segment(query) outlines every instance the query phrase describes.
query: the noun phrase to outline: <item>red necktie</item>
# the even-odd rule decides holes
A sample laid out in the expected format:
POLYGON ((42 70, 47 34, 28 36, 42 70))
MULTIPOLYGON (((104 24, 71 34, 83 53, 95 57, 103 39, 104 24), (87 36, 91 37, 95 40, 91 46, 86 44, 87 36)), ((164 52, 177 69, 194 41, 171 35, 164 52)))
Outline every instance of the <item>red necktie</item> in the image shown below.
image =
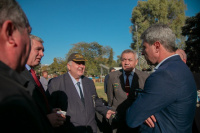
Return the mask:
POLYGON ((130 90, 129 78, 128 78, 130 74, 131 73, 125 73, 126 75, 126 79, 125 90, 127 94, 128 97, 130 90))
POLYGON ((35 71, 32 69, 30 69, 30 71, 32 75, 32 76, 34 79, 36 83, 40 89, 41 92, 44 98, 47 108, 50 114, 51 110, 50 112, 50 107, 48 101, 46 97, 45 92, 41 84, 36 75, 35 71))

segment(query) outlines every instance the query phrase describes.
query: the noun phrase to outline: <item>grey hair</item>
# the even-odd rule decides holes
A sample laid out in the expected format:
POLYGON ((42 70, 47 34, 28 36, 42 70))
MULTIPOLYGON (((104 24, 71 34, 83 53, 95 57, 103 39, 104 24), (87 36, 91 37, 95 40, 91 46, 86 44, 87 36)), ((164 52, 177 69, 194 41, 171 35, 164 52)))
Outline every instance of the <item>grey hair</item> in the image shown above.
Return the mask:
POLYGON ((149 43, 149 45, 153 45, 156 41, 159 41, 167 51, 171 52, 175 52, 176 50, 176 43, 175 45, 176 38, 175 34, 173 32, 167 25, 163 24, 154 24, 144 31, 140 38, 145 42, 149 43))
POLYGON ((43 44, 45 42, 39 37, 31 34, 30 36, 29 36, 31 40, 33 39, 43 44))
POLYGON ((3 24, 6 20, 8 20, 12 21, 16 29, 20 30, 26 28, 30 28, 30 25, 28 20, 24 12, 21 8, 19 4, 14 0, 0 0, 0 24, 1 28, 3 24))
POLYGON ((72 65, 72 61, 70 61, 66 64, 69 64, 71 66, 72 65))
POLYGON ((129 49, 127 49, 123 51, 121 55, 121 61, 122 59, 122 55, 125 53, 133 53, 135 56, 136 61, 138 59, 138 55, 136 51, 129 49))

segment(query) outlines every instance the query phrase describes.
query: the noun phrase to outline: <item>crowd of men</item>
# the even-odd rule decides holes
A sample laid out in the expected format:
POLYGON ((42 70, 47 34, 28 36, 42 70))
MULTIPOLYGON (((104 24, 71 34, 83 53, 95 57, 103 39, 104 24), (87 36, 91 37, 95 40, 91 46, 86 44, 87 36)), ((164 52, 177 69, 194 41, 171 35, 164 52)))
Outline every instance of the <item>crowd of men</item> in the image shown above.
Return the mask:
POLYGON ((108 106, 104 105, 102 100, 98 96, 94 82, 90 79, 84 76, 86 59, 81 53, 73 53, 68 57, 67 66, 68 72, 46 82, 42 81, 47 78, 45 71, 42 79, 39 80, 34 69, 40 62, 44 54, 44 42, 41 38, 31 34, 31 27, 25 14, 18 3, 14 0, 0 0, 0 43, 1 47, 0 52, 0 124, 1 130, 9 133, 13 132, 48 133, 99 133, 96 116, 96 111, 110 124, 111 130, 104 130, 105 132, 122 133, 187 133, 192 133, 192 128, 195 115, 197 94, 197 88, 193 74, 187 66, 182 60, 181 54, 177 51, 175 42, 176 38, 175 35, 167 25, 161 24, 155 24, 146 29, 141 36, 143 49, 142 53, 149 64, 156 66, 154 72, 150 74, 139 70, 135 68, 138 62, 138 54, 133 50, 127 49, 122 52, 121 59, 122 69, 115 71, 109 73, 106 86, 106 94, 108 98, 108 106))

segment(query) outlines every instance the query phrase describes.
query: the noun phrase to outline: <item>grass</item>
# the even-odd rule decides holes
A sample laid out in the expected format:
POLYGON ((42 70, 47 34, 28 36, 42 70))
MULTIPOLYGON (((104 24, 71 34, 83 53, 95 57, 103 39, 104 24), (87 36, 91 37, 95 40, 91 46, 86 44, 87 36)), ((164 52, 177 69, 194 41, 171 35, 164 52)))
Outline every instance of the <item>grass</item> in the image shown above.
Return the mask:
POLYGON ((99 98, 103 98, 106 102, 107 100, 107 96, 104 91, 104 83, 102 82, 103 83, 99 82, 95 82, 95 85, 97 93, 99 97, 99 98))

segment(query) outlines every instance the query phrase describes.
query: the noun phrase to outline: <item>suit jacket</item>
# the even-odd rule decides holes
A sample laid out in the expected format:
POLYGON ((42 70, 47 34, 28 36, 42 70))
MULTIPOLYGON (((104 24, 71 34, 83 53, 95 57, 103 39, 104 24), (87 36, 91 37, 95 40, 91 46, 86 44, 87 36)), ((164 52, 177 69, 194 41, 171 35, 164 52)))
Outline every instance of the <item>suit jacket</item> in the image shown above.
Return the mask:
POLYGON ((108 110, 105 106, 103 106, 102 100, 98 98, 95 87, 94 82, 90 79, 86 77, 82 76, 82 83, 84 95, 85 103, 85 107, 81 100, 75 87, 69 74, 67 73, 55 78, 54 78, 49 81, 49 83, 47 91, 50 95, 50 99, 53 106, 58 107, 67 112, 66 115, 67 119, 65 125, 64 124, 65 128, 64 130, 68 130, 68 132, 83 132, 86 130, 89 132, 97 132, 97 127, 95 119, 95 110, 99 112, 101 114, 105 116, 108 110), (94 96, 94 101, 93 99, 94 96), (95 100, 95 105, 94 103, 95 100))
POLYGON ((107 95, 107 84, 109 76, 109 75, 108 73, 105 77, 104 82, 104 91, 107 95))
MULTIPOLYGON (((45 121, 46 125, 49 130, 49 132, 52 132, 53 130, 53 128, 47 117, 47 113, 48 114, 50 113, 46 105, 46 103, 43 95, 41 91, 40 90, 40 89, 34 80, 30 72, 25 68, 25 69, 22 73, 21 71, 21 76, 28 80, 29 81, 27 87, 27 88, 35 102, 36 102, 38 108, 41 114, 44 121, 45 121)), ((51 108, 50 109, 51 111, 51 108)))
POLYGON ((146 78, 150 75, 146 72, 143 72, 136 69, 135 70, 132 82, 130 89, 129 98, 128 98, 126 93, 125 90, 125 85, 124 81, 123 70, 122 69, 118 71, 115 71, 109 74, 109 77, 107 89, 108 105, 113 109, 111 110, 117 111, 117 115, 119 118, 120 119, 125 119, 125 117, 126 109, 131 105, 135 98, 135 95, 134 90, 139 88, 142 89, 143 89, 146 78))
POLYGON ((41 120, 41 115, 37 109, 37 107, 35 103, 30 95, 28 91, 24 86, 26 86, 27 81, 25 80, 17 73, 0 61, 0 126, 2 131, 4 131, 8 133, 18 132, 25 133, 29 132, 30 133, 48 133, 48 132, 44 126, 44 123, 42 119, 41 120))
POLYGON ((141 124, 141 132, 168 133, 192 133, 192 124, 194 117, 196 102, 196 97, 197 95, 195 82, 193 76, 191 72, 185 63, 181 60, 179 56, 172 56, 163 62, 155 72, 150 75, 146 81, 144 89, 144 93, 141 94, 131 106, 128 110, 126 116, 128 125, 133 128, 141 124), (150 116, 155 115, 157 121, 155 124, 155 128, 151 128, 142 123, 150 116))

